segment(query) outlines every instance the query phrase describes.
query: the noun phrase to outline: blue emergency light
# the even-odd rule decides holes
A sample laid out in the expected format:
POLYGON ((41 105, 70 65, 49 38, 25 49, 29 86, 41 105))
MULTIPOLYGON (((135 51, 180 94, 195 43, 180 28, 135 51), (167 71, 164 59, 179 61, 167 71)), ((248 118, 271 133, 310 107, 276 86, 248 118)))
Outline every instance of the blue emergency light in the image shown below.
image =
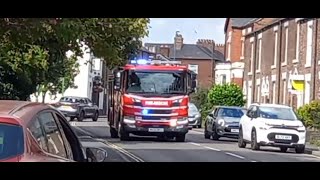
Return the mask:
POLYGON ((151 62, 150 61, 143 59, 139 59, 137 60, 131 60, 131 64, 145 65, 149 63, 147 62, 151 62))
POLYGON ((142 112, 143 115, 147 115, 148 113, 148 109, 143 109, 142 112))

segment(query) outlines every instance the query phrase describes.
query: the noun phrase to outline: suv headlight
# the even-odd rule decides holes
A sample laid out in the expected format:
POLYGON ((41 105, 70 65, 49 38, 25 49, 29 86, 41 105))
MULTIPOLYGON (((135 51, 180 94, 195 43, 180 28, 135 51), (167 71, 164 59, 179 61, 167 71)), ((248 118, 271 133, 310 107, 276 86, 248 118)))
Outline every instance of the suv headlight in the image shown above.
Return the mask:
POLYGON ((200 116, 200 114, 198 114, 194 116, 196 117, 194 118, 199 118, 200 116))
POLYGON ((298 127, 297 130, 299 132, 305 132, 306 130, 305 126, 303 125, 302 125, 298 127))
POLYGON ((225 125, 225 121, 223 119, 219 119, 218 122, 218 123, 220 126, 224 126, 225 125))

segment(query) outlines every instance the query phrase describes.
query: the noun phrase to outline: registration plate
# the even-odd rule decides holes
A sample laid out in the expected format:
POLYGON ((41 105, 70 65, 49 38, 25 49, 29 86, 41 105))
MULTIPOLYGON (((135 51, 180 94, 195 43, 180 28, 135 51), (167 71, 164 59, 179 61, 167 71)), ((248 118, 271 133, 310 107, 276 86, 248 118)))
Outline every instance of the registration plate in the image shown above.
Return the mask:
POLYGON ((151 132, 164 132, 164 129, 162 128, 149 128, 148 131, 151 132))
POLYGON ((237 132, 238 134, 239 130, 240 129, 231 129, 231 132, 237 132))
POLYGON ((284 135, 277 135, 276 134, 275 139, 288 140, 292 140, 292 136, 284 135))

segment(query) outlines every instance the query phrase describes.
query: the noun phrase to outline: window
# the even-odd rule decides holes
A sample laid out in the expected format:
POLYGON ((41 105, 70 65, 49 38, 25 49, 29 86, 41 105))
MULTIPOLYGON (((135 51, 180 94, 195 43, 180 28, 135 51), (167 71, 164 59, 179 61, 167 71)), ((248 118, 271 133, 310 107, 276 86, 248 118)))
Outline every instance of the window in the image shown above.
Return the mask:
POLYGON ((282 65, 286 65, 287 64, 288 54, 288 34, 289 36, 288 29, 289 31, 288 26, 285 26, 285 32, 284 30, 285 35, 285 39, 284 48, 285 52, 284 53, 284 58, 282 60, 282 65))
POLYGON ((311 66, 312 56, 312 43, 313 29, 312 31, 313 20, 309 20, 311 21, 308 21, 307 26, 307 40, 306 61, 305 67, 309 67, 311 66))
POLYGON ((273 107, 266 107, 260 106, 259 111, 259 116, 263 118, 275 120, 297 120, 297 118, 295 114, 291 108, 287 108, 273 107))
POLYGON ((24 136, 22 127, 8 124, 0 123, 0 160, 3 160, 15 157, 23 154, 24 152, 24 136))
POLYGON ((221 84, 226 84, 226 75, 224 74, 222 75, 221 76, 221 84))
POLYGON ((257 45, 259 46, 258 53, 258 59, 256 63, 256 66, 257 72, 260 72, 261 66, 262 50, 262 41, 261 37, 258 41, 259 44, 257 45))
POLYGON ((42 126, 47 138, 48 144, 48 152, 52 154, 57 155, 61 157, 67 158, 67 154, 64 145, 60 131, 55 121, 53 114, 49 112, 44 112, 46 113, 41 113, 38 118, 39 118, 40 123, 42 126))
POLYGON ((273 86, 272 84, 273 90, 273 96, 272 94, 273 98, 272 96, 273 100, 272 102, 273 102, 274 105, 276 102, 276 83, 274 82, 272 82, 273 86))
POLYGON ((242 109, 230 108, 220 108, 218 114, 219 117, 232 117, 230 118, 225 118, 225 121, 233 122, 238 120, 244 115, 244 111, 242 109), (239 119, 232 119, 234 118, 239 118, 239 119))
POLYGON ((248 72, 252 72, 253 71, 253 67, 254 55, 254 45, 252 41, 251 46, 251 50, 250 63, 250 71, 248 72))
POLYGON ((272 66, 275 68, 277 63, 278 51, 278 33, 277 30, 274 34, 274 55, 273 62, 272 66))
POLYGON ((287 87, 286 80, 283 80, 283 104, 286 104, 286 95, 287 91, 286 93, 287 90, 286 87, 287 89, 286 85, 287 87))
POLYGON ((297 26, 296 30, 297 28, 296 41, 296 54, 295 57, 296 55, 295 60, 294 62, 299 62, 299 49, 300 45, 299 47, 300 43, 300 24, 298 21, 296 26, 297 26))
POLYGON ((244 50, 245 46, 244 48, 245 45, 245 41, 244 43, 245 38, 243 36, 241 39, 241 55, 240 59, 244 59, 244 50))
POLYGON ((260 85, 257 85, 257 101, 259 104, 260 100, 260 85))
POLYGON ((132 70, 131 72, 130 70, 129 80, 127 84, 127 92, 136 93, 149 93, 147 94, 155 93, 153 94, 162 93, 175 93, 180 94, 178 93, 184 94, 186 91, 186 83, 184 79, 185 74, 179 71, 174 71, 170 72, 166 71, 160 72, 152 71, 154 72, 148 71, 136 71, 132 70))
POLYGON ((40 147, 41 148, 45 151, 48 152, 48 148, 45 134, 41 127, 40 122, 39 124, 39 120, 37 117, 36 119, 32 121, 30 125, 28 127, 29 131, 30 131, 34 138, 37 142, 40 147))
POLYGON ((228 34, 227 45, 227 60, 231 60, 231 44, 232 32, 231 30, 228 34))

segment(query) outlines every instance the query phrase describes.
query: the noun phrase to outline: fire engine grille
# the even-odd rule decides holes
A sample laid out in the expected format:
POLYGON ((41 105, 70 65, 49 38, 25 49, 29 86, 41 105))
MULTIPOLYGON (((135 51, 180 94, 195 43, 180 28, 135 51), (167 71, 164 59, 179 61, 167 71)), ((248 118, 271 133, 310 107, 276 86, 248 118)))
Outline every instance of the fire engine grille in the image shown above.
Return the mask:
POLYGON ((170 117, 164 116, 142 116, 142 120, 170 120, 170 117))
POLYGON ((149 109, 148 112, 148 114, 171 114, 172 112, 172 110, 163 110, 149 109))

